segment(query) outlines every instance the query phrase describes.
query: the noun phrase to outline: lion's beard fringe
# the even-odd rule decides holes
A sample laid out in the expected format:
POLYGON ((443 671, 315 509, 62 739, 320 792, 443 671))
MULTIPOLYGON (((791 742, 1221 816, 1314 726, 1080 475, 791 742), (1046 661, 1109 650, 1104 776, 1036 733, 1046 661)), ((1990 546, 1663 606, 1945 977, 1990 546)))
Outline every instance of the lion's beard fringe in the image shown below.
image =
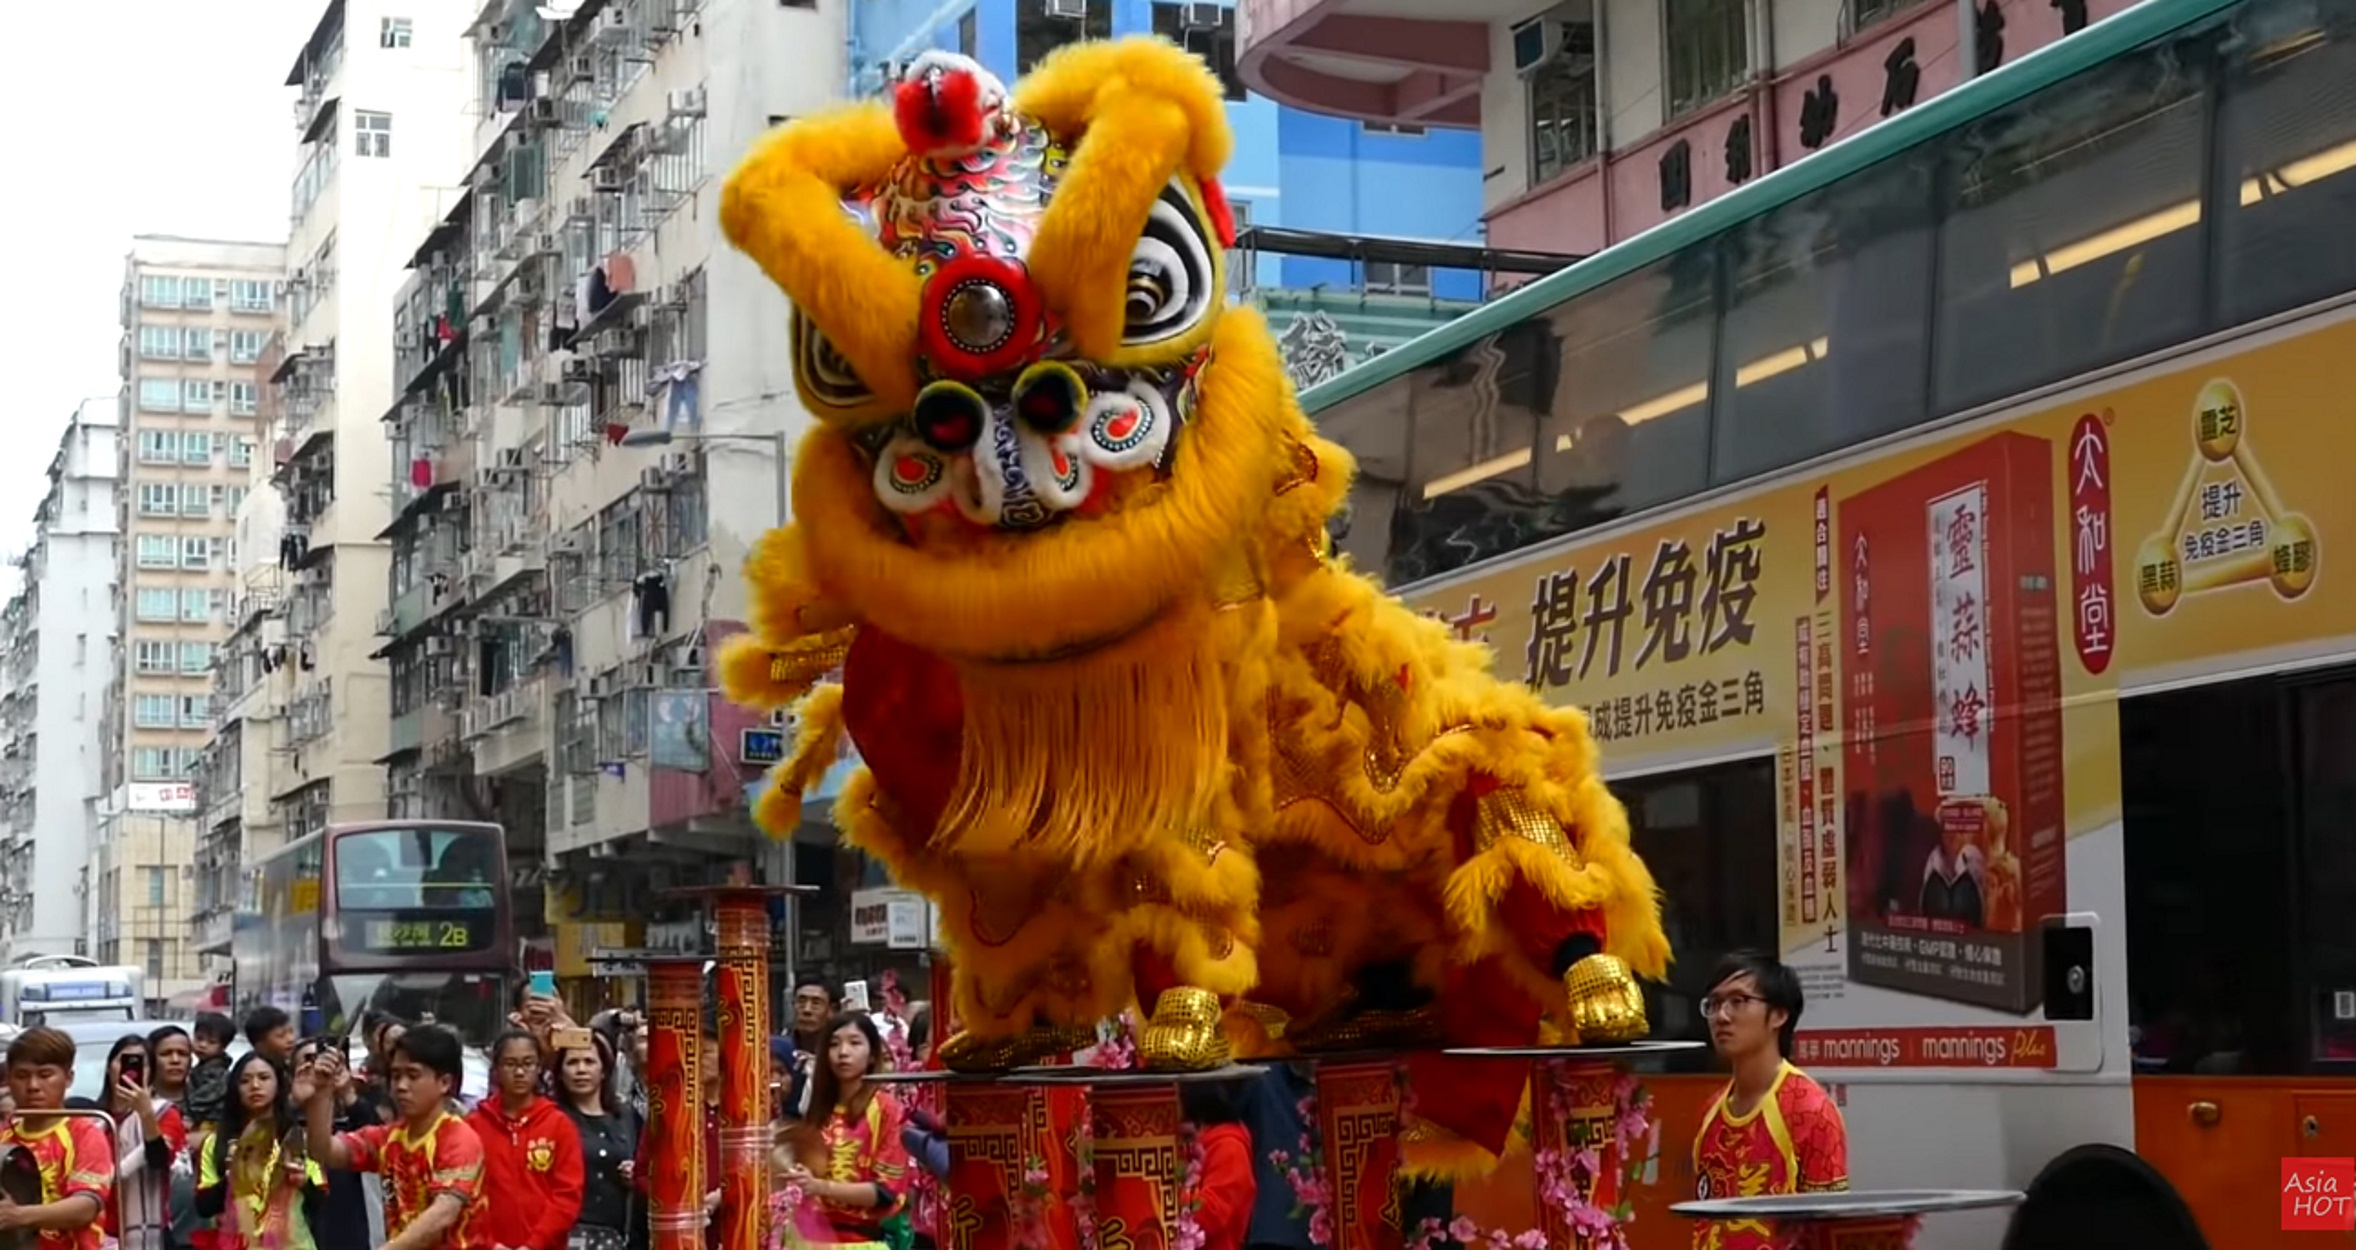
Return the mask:
POLYGON ((1196 833, 1215 819, 1214 811, 1233 774, 1230 731, 1237 692, 1234 664, 1245 633, 1218 611, 1179 611, 1104 652, 1067 661, 1031 664, 958 664, 964 706, 960 772, 934 837, 934 846, 966 856, 1052 859, 1077 867, 1119 856, 1165 832, 1196 833))

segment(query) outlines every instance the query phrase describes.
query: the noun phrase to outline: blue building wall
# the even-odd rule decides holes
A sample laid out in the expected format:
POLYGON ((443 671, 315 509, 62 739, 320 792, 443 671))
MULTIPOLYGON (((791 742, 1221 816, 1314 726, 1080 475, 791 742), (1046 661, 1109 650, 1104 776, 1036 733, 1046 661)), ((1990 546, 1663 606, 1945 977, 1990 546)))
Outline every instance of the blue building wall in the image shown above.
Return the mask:
MULTIPOLYGON (((1479 134, 1437 130, 1413 137, 1368 131, 1359 123, 1286 108, 1256 96, 1228 105, 1236 142, 1223 182, 1242 222, 1335 233, 1398 237, 1476 245, 1482 240, 1479 134)), ((1016 76, 1016 0, 845 0, 851 6, 855 67, 926 49, 958 50, 962 17, 974 15, 974 56, 993 72, 1011 82, 1016 76)), ((1349 291, 1363 285, 1363 276, 1348 262, 1268 256, 1260 258, 1256 279, 1260 285, 1349 291)), ((1151 33, 1153 0, 1110 0, 1113 34, 1151 33)), ((1479 300, 1480 276, 1470 271, 1440 271, 1433 274, 1434 297, 1451 300, 1479 300)))

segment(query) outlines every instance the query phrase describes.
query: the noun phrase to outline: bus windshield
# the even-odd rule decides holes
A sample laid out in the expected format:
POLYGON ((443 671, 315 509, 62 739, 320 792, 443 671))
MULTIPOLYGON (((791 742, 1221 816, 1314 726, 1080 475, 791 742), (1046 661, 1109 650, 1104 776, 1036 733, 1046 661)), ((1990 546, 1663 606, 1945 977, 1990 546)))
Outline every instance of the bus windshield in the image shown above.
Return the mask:
POLYGON ((496 974, 446 971, 409 972, 334 972, 322 979, 333 1001, 322 1003, 322 1019, 356 1021, 386 1015, 408 1022, 438 1024, 453 1030, 470 1045, 483 1046, 505 1028, 508 994, 504 978, 496 974))
POLYGON ((493 834, 426 827, 410 829, 373 829, 339 835, 335 849, 336 903, 346 911, 484 910, 494 907, 499 887, 500 840, 493 834))

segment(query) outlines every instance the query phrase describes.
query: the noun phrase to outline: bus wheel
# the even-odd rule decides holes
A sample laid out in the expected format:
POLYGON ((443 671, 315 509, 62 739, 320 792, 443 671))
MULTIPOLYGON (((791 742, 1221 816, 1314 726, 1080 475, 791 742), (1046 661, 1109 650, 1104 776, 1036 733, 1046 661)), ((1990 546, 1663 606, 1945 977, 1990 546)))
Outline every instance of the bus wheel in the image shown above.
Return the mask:
POLYGON ((2132 1152, 2106 1145, 2087 1145, 2068 1150, 2048 1163, 2030 1185, 2024 1202, 2015 1210, 2002 1250, 2210 1250, 2189 1207, 2161 1174, 2132 1152))

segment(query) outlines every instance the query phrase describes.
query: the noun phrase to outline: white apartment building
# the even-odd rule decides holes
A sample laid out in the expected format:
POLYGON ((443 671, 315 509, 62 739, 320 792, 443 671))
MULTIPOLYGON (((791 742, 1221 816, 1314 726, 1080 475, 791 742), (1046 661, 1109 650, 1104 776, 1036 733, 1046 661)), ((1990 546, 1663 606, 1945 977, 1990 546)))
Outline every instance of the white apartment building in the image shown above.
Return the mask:
POLYGON ((297 89, 293 120, 298 146, 283 283, 286 305, 283 332, 261 362, 270 411, 266 481, 276 498, 253 501, 244 516, 248 540, 270 543, 235 579, 235 635, 218 687, 225 701, 207 760, 198 930, 209 953, 222 952, 239 864, 332 821, 379 818, 385 809, 381 763, 388 720, 385 673, 371 636, 386 580, 389 452, 382 422, 396 392, 387 343, 394 293, 413 242, 442 212, 468 160, 471 69, 462 34, 472 9, 461 0, 330 0, 297 53, 286 84, 297 89))
MULTIPOLYGON (((720 879, 732 861, 765 858, 772 881, 790 870, 745 817, 744 790, 764 769, 759 740, 745 758, 745 717, 715 693, 703 666, 709 643, 742 625, 739 568, 752 542, 782 517, 785 462, 808 419, 792 393, 783 295, 718 236, 718 192, 734 160, 775 121, 826 105, 845 76, 844 6, 753 0, 591 0, 556 18, 546 7, 492 0, 472 26, 482 122, 467 191, 435 230, 422 233, 395 325, 401 403, 393 418, 391 603, 379 624, 392 676, 388 787, 396 813, 490 816, 508 826, 514 863, 544 862, 564 888, 546 893, 558 974, 580 977, 587 946, 619 943, 655 909, 650 889, 720 879)), ((519 919, 541 910, 519 894, 519 919)))
POLYGON ((190 899, 186 872, 194 847, 192 775, 212 718, 209 674, 222 636, 232 560, 232 523, 259 449, 247 422, 259 399, 250 375, 277 321, 277 284, 285 255, 279 244, 137 235, 125 262, 121 307, 117 528, 109 689, 102 716, 106 794, 89 868, 90 953, 105 962, 144 965, 151 997, 162 999, 191 987, 197 972, 187 928, 190 899))
POLYGON ((113 677, 112 660, 116 621, 111 607, 116 575, 119 402, 112 396, 84 401, 68 421, 47 469, 47 490, 36 508, 33 544, 14 561, 22 581, 0 613, 0 962, 31 954, 86 954, 85 879, 105 787, 106 749, 99 730, 113 677))

